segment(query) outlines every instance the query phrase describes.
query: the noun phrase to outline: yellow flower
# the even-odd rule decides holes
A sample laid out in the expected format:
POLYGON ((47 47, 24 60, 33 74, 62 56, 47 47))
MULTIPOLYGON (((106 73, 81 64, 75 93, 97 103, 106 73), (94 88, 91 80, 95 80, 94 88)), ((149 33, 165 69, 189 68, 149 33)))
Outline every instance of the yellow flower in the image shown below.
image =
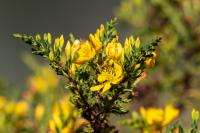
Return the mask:
POLYGON ((173 107, 174 106, 170 104, 166 106, 164 112, 164 120, 162 124, 164 126, 168 124, 176 118, 179 114, 179 110, 173 107))
POLYGON ((153 108, 149 108, 145 110, 143 107, 142 107, 140 111, 142 116, 146 121, 149 125, 158 124, 162 123, 164 118, 164 113, 162 109, 153 108))
POLYGON ((38 104, 35 109, 35 116, 36 120, 41 120, 42 116, 43 117, 45 110, 44 106, 42 104, 38 104))
POLYGON ((179 114, 179 110, 175 108, 170 104, 166 106, 164 110, 163 109, 155 108, 150 108, 144 109, 143 106, 140 110, 141 114, 143 118, 147 123, 150 126, 161 128, 167 125, 176 118, 179 114))
POLYGON ((18 103, 17 101, 15 108, 15 112, 17 116, 25 116, 28 110, 28 103, 24 101, 19 101, 18 103))
POLYGON ((100 84, 95 86, 93 86, 89 89, 92 91, 98 91, 102 89, 103 88, 102 92, 100 93, 102 94, 109 90, 111 88, 111 84, 118 84, 122 81, 123 77, 123 73, 122 66, 112 60, 109 63, 102 72, 102 73, 98 75, 97 79, 100 84))
POLYGON ((83 64, 89 61, 94 58, 95 54, 96 54, 95 51, 95 50, 92 45, 89 41, 81 42, 79 40, 75 40, 74 44, 72 46, 72 55, 74 59, 73 58, 73 63, 78 64, 83 64))
POLYGON ((106 55, 110 58, 114 60, 118 60, 121 59, 121 58, 123 54, 123 49, 122 45, 118 42, 113 42, 109 43, 106 47, 106 55))

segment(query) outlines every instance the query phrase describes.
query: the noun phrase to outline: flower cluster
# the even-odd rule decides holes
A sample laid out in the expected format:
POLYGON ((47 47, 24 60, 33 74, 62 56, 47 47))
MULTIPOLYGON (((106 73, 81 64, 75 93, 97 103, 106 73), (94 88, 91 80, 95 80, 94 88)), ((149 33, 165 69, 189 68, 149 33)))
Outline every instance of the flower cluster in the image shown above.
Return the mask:
POLYGON ((72 92, 71 101, 78 110, 82 117, 89 121, 92 128, 91 132, 99 132, 101 133, 115 131, 116 129, 108 123, 108 118, 111 113, 118 114, 123 114, 129 112, 123 108, 123 104, 131 101, 133 92, 136 85, 140 80, 144 78, 144 70, 153 66, 155 62, 156 56, 155 47, 159 44, 160 38, 155 39, 152 43, 145 45, 141 45, 140 39, 132 36, 126 38, 124 43, 120 43, 118 34, 115 27, 116 23, 116 19, 115 19, 100 26, 95 33, 89 35, 88 39, 79 39, 70 34, 70 39, 66 43, 63 35, 55 39, 54 44, 52 41, 52 37, 50 33, 44 35, 43 39, 39 34, 34 37, 23 34, 15 34, 14 36, 19 39, 32 46, 32 52, 43 57, 49 61, 51 67, 55 70, 57 74, 65 76, 67 82, 66 87, 68 89, 72 92))

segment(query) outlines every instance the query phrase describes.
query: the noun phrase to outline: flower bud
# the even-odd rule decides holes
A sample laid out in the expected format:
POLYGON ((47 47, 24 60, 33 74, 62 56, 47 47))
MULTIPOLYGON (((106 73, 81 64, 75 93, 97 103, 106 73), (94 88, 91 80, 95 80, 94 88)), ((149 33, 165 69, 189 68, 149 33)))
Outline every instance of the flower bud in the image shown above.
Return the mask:
POLYGON ((102 46, 102 44, 98 36, 97 35, 93 35, 91 34, 90 33, 89 38, 92 43, 92 44, 96 51, 98 51, 102 46))
POLYGON ((54 50, 55 52, 58 51, 60 44, 60 39, 58 38, 56 38, 54 44, 54 50))
POLYGON ((53 50, 50 50, 49 56, 49 60, 52 61, 54 60, 54 55, 53 50))
POLYGON ((48 41, 48 35, 45 33, 43 37, 44 41, 48 41))
POLYGON ((52 42, 52 37, 50 33, 48 33, 47 36, 47 41, 50 45, 52 42))
POLYGON ((35 109, 35 116, 36 120, 41 120, 44 114, 45 109, 43 105, 42 104, 38 104, 35 109))
POLYGON ((36 41, 40 41, 41 39, 40 35, 38 34, 35 36, 36 40, 36 41))
POLYGON ((192 120, 194 121, 198 121, 199 119, 199 111, 198 111, 195 109, 193 109, 191 114, 192 116, 192 120))
POLYGON ((105 30, 104 24, 103 26, 101 23, 99 33, 99 37, 102 38, 105 30))
POLYGON ((65 48, 66 61, 69 61, 71 57, 71 45, 69 41, 68 41, 65 48))
POLYGON ((64 36, 62 35, 60 36, 59 45, 59 50, 61 53, 64 43, 64 36))
POLYGON ((128 55, 131 53, 132 48, 130 42, 129 44, 129 39, 127 37, 125 40, 124 46, 125 54, 128 55))
POLYGON ((139 69, 141 65, 140 63, 135 65, 135 69, 139 69))
POLYGON ((133 49, 134 48, 132 48, 134 44, 134 40, 133 36, 129 36, 131 37, 125 39, 124 47, 125 53, 126 55, 130 55, 133 49))
POLYGON ((121 44, 119 43, 115 43, 117 42, 113 43, 109 43, 106 48, 106 55, 110 58, 115 60, 119 60, 121 57, 123 53, 123 49, 121 44))
POLYGON ((138 48, 136 49, 140 48, 140 43, 141 43, 139 38, 137 38, 135 42, 135 48, 138 48))

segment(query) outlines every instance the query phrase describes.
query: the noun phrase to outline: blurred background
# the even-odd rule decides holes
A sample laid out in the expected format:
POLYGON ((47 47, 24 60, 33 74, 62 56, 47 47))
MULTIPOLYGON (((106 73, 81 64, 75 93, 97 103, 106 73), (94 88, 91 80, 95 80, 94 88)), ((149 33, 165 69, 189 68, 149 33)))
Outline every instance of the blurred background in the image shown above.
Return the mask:
MULTIPOLYGON (((157 61, 153 70, 148 70, 146 79, 139 84, 136 89, 137 95, 129 108, 138 110, 142 106, 149 107, 153 106, 162 107, 168 103, 172 103, 181 110, 181 118, 186 126, 188 125, 189 114, 193 108, 200 109, 200 21, 200 0, 86 0, 82 1, 74 0, 43 1, 35 0, 27 0, 15 1, 7 0, 5 1, 1 0, 0 7, 0 79, 3 84, 8 84, 14 86, 9 89, 13 92, 16 86, 21 89, 28 88, 29 92, 24 94, 33 93, 31 88, 49 88, 43 84, 50 84, 41 82, 40 78, 30 78, 30 75, 39 75, 36 73, 42 73, 44 65, 40 65, 40 62, 45 65, 45 61, 40 60, 40 57, 25 56, 24 53, 30 53, 30 47, 11 37, 13 33, 19 33, 34 34, 38 33, 42 34, 48 32, 55 36, 62 34, 67 37, 70 32, 77 37, 87 38, 89 33, 93 33, 100 24, 105 22, 116 16, 119 20, 118 29, 122 43, 124 42, 125 36, 133 34, 135 37, 139 36, 142 41, 142 45, 144 45, 155 37, 162 36, 162 42, 158 49, 157 61), (38 82, 42 86, 33 86, 38 82)), ((50 86, 50 88, 55 88, 58 86, 63 89, 64 84, 61 80, 61 84, 56 83, 50 86)), ((52 102, 59 98, 52 96, 52 102)), ((58 77, 54 75, 52 79, 48 79, 48 81, 58 77)), ((37 108, 35 102, 32 108, 37 108)), ((38 103, 46 99, 40 99, 38 103)), ((51 105, 53 103, 49 103, 45 106, 51 105)), ((42 93, 41 96, 45 95, 42 93)))

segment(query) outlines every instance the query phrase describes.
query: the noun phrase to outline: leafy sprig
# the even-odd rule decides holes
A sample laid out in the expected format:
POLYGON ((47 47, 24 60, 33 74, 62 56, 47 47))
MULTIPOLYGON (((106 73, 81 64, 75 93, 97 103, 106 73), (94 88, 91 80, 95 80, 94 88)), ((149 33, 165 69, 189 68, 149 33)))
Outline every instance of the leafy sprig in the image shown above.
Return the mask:
MULTIPOLYGON (((70 90, 72 93, 71 101, 79 111, 82 117, 89 121, 92 128, 92 130, 87 132, 104 133, 113 133, 118 132, 115 127, 110 125, 108 119, 110 114, 118 114, 122 115, 128 112, 123 106, 125 103, 129 103, 132 99, 133 96, 132 93, 136 84, 142 79, 142 74, 145 68, 150 64, 149 60, 155 61, 155 48, 158 44, 160 42, 160 38, 157 39, 150 44, 145 47, 140 47, 140 43, 139 39, 131 42, 133 43, 128 43, 130 52, 128 54, 125 49, 123 55, 120 60, 114 60, 109 58, 106 51, 111 49, 107 48, 109 44, 110 46, 114 45, 120 48, 119 50, 122 50, 121 45, 119 42, 116 27, 116 18, 105 24, 100 26, 95 35, 90 35, 90 40, 76 40, 72 34, 70 34, 70 39, 65 46, 64 43, 64 38, 62 35, 55 39, 54 43, 52 43, 52 38, 50 33, 44 35, 42 39, 40 35, 36 35, 35 37, 23 34, 14 34, 14 37, 21 40, 30 45, 31 45, 33 54, 39 55, 48 60, 51 67, 55 70, 58 75, 62 75, 66 77, 67 81, 66 88, 70 90), (98 75, 105 71, 105 68, 109 66, 108 69, 113 69, 113 65, 117 65, 119 67, 118 69, 122 67, 123 75, 121 82, 115 84, 111 82, 110 84, 110 90, 103 94, 96 92, 91 91, 91 87, 98 84, 98 75), (92 53, 85 54, 83 53, 89 51, 78 51, 83 48, 84 50, 88 47, 93 53, 95 48, 95 53, 94 58, 92 53), (81 57, 81 55, 86 57, 80 59, 76 61, 77 58, 81 57), (110 66, 107 64, 112 64, 113 61, 115 63, 110 66), (63 46, 66 49, 63 52, 63 46), (91 54, 88 58, 87 54, 91 54), (78 64, 83 61, 85 63, 78 64), (69 44, 72 43, 72 46, 69 44)), ((110 56, 116 57, 112 52, 110 56)), ((113 47, 114 51, 116 49, 113 47)))

